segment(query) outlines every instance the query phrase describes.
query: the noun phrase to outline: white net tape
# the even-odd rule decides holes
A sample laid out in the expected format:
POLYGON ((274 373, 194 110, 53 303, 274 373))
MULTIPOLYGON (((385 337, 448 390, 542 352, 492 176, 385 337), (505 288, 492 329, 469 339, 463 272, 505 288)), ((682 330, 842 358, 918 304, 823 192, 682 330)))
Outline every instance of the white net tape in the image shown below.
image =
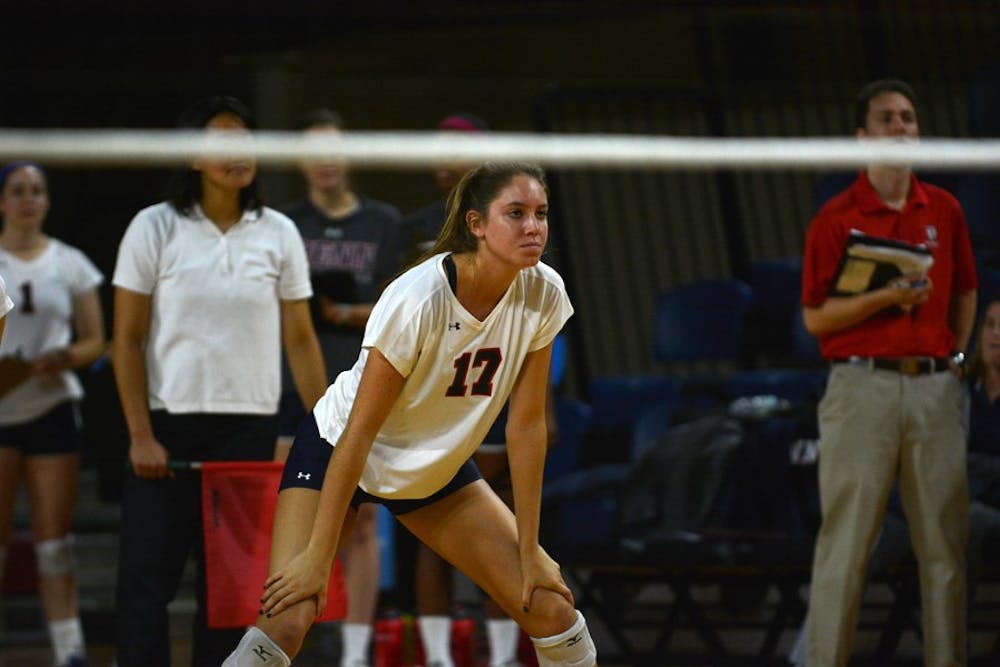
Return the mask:
POLYGON ((0 162, 23 157, 56 166, 76 164, 138 166, 181 164, 197 157, 256 157, 261 164, 292 165, 304 159, 343 158, 355 166, 386 168, 425 168, 429 163, 451 161, 468 164, 489 160, 530 160, 552 167, 585 167, 699 169, 733 168, 746 169, 839 169, 879 162, 904 164, 941 170, 1000 170, 1000 140, 923 139, 918 143, 830 138, 705 138, 625 135, 498 133, 479 135, 432 132, 347 132, 340 135, 303 134, 299 132, 257 131, 252 138, 176 130, 32 130, 0 129, 0 162))

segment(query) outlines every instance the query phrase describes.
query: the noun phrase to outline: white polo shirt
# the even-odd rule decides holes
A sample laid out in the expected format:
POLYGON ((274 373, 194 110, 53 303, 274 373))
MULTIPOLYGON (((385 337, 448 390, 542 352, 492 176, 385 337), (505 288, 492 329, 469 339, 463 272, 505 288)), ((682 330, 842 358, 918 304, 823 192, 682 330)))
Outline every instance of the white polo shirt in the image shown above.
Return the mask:
POLYGON ((150 408, 179 413, 275 414, 280 392, 281 325, 280 300, 308 299, 312 294, 304 245, 292 220, 267 206, 259 212, 249 211, 225 234, 198 209, 190 217, 181 214, 165 201, 142 210, 133 218, 120 244, 113 280, 114 286, 151 296, 150 330, 145 348, 150 408))
MULTIPOLYGON (((98 287, 103 281, 103 276, 93 263, 79 250, 51 237, 41 255, 26 261, 0 248, 0 271, 21 296, 18 307, 8 315, 0 348, 0 357, 15 356, 30 362, 44 353, 67 348, 73 340, 74 304, 77 297, 98 287)), ((0 424, 7 425, 27 422, 39 417, 66 400, 77 400, 83 397, 82 385, 74 372, 67 369, 54 378, 33 376, 0 399, 0 424)))
POLYGON ((483 322, 466 312, 449 285, 440 254, 414 267, 389 284, 377 302, 366 328, 361 354, 353 368, 340 374, 314 408, 320 436, 334 444, 343 430, 352 406, 370 347, 376 347, 406 379, 403 389, 374 442, 359 484, 364 490, 379 497, 402 499, 427 497, 442 488, 479 446, 509 396, 527 353, 548 346, 574 311, 559 273, 542 263, 520 271, 505 295, 483 322))

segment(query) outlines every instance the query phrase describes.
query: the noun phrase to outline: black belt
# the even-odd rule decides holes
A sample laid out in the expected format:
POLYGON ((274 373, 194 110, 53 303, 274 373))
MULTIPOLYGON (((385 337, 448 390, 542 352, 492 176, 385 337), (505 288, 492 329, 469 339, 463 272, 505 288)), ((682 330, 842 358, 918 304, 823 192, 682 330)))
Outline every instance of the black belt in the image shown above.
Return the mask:
POLYGON ((842 363, 866 366, 872 369, 878 369, 895 371, 907 375, 919 375, 937 373, 950 369, 948 358, 920 357, 869 357, 854 356, 844 359, 834 359, 832 363, 842 363))

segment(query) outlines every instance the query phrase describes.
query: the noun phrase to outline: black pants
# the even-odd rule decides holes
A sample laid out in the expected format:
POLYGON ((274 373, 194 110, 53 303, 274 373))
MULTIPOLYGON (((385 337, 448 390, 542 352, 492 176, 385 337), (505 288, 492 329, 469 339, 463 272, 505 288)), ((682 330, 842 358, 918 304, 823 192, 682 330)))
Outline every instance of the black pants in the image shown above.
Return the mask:
MULTIPOLYGON (((124 479, 116 603, 117 607, 117 667, 169 667, 171 662, 167 605, 176 596, 185 564, 193 549, 195 555, 197 608, 193 623, 193 667, 218 667, 239 642, 245 628, 214 630, 208 628, 206 620, 204 550, 201 516, 201 475, 194 471, 177 471, 174 477, 154 480, 140 479, 128 471, 124 479)), ((277 432, 274 416, 244 415, 174 415, 154 411, 152 418, 154 434, 173 459, 193 461, 272 460, 277 432)))

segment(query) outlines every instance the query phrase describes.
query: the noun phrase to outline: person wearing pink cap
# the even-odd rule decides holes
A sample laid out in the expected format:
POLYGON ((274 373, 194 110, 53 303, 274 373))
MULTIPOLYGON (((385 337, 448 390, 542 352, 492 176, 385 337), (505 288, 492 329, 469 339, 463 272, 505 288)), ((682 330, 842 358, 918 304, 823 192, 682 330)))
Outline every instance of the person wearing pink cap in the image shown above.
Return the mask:
MULTIPOLYGON (((445 201, 448 194, 464 174, 472 165, 453 163, 439 163, 433 167, 433 176, 441 196, 425 206, 407 215, 402 221, 400 237, 402 243, 400 265, 406 265, 431 246, 436 239, 445 219, 445 201)), ((475 115, 463 112, 449 114, 437 124, 437 129, 444 132, 483 133, 488 132, 490 128, 486 121, 475 115)))

